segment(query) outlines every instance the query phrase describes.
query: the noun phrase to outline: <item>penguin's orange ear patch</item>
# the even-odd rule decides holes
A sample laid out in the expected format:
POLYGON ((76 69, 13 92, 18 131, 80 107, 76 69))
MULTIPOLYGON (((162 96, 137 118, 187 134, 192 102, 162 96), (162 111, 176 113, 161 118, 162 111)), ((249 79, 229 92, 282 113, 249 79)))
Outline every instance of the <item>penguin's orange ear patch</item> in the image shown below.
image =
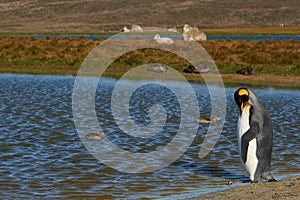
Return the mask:
POLYGON ((241 89, 241 91, 240 89, 238 93, 240 97, 241 96, 244 95, 249 96, 249 94, 247 90, 245 89, 241 89))

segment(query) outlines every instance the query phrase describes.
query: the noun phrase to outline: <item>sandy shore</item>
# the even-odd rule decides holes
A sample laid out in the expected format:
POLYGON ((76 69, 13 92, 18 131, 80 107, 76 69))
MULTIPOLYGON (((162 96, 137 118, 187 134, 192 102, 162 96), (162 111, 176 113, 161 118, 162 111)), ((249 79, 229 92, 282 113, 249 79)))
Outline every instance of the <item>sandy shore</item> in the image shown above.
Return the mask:
POLYGON ((209 194, 196 198, 200 200, 206 199, 220 200, 226 199, 227 200, 245 200, 243 199, 252 200, 267 200, 271 199, 282 200, 282 199, 287 200, 296 200, 300 199, 300 175, 295 177, 291 177, 287 179, 276 181, 278 182, 263 182, 251 184, 245 186, 233 187, 228 190, 209 194))

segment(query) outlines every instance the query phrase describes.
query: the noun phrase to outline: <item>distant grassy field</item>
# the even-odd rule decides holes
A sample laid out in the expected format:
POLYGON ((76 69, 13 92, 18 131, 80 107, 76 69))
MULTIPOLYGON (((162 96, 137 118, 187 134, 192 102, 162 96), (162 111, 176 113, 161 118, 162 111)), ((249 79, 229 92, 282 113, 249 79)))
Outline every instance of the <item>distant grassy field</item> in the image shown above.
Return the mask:
POLYGON ((115 30, 119 30, 125 26, 129 26, 133 24, 139 24, 145 27, 161 27, 170 28, 175 27, 179 28, 187 23, 193 26, 197 26, 201 29, 213 28, 278 27, 280 23, 289 26, 300 26, 299 0, 266 0, 262 1, 256 0, 247 1, 217 0, 163 0, 128 0, 124 1, 108 0, 103 1, 95 0, 84 0, 78 1, 62 0, 58 1, 48 0, 40 0, 36 1, 30 0, 5 0, 0 2, 0 30, 5 32, 9 31, 14 32, 93 32, 115 30))

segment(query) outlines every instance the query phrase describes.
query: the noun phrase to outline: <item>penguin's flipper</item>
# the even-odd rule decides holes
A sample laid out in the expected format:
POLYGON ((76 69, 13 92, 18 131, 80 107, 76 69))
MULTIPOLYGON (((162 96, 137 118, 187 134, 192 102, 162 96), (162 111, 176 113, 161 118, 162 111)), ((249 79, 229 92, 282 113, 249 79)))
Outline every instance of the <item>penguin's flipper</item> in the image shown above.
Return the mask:
POLYGON ((249 131, 248 129, 247 132, 244 133, 241 139, 242 144, 241 147, 241 154, 242 160, 245 164, 247 160, 247 155, 249 143, 251 140, 255 139, 257 135, 259 132, 259 126, 257 122, 252 122, 250 125, 249 131))

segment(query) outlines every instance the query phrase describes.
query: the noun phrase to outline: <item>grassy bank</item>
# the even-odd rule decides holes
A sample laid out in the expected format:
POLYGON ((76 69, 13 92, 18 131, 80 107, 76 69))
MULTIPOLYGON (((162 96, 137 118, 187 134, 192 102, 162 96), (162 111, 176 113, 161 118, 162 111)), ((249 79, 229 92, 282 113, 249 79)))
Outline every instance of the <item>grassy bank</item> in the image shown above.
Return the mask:
MULTIPOLYGON (((60 38, 52 38, 48 37, 40 39, 29 36, 13 37, 0 36, 0 73, 19 73, 42 74, 71 74, 75 75, 81 64, 92 49, 102 42, 105 39, 93 40, 88 40, 83 37, 73 39, 68 37, 60 38)), ((300 46, 300 41, 286 40, 278 41, 268 40, 260 41, 240 40, 236 41, 228 40, 216 40, 214 41, 204 41, 200 43, 210 55, 218 67, 219 71, 223 74, 234 74, 238 69, 250 66, 254 68, 255 74, 250 77, 266 74, 277 76, 300 76, 300 56, 299 52, 300 46)), ((160 63, 168 65, 181 72, 190 64, 187 61, 180 57, 169 52, 157 49, 145 49, 134 51, 124 55, 115 60, 106 72, 106 76, 112 76, 117 78, 130 69, 143 64, 152 63, 160 63)), ((198 80, 199 75, 184 74, 190 80, 198 80)), ((235 76, 236 81, 241 80, 247 79, 252 80, 243 76, 235 76)), ((232 77, 227 76, 229 81, 232 77)))

